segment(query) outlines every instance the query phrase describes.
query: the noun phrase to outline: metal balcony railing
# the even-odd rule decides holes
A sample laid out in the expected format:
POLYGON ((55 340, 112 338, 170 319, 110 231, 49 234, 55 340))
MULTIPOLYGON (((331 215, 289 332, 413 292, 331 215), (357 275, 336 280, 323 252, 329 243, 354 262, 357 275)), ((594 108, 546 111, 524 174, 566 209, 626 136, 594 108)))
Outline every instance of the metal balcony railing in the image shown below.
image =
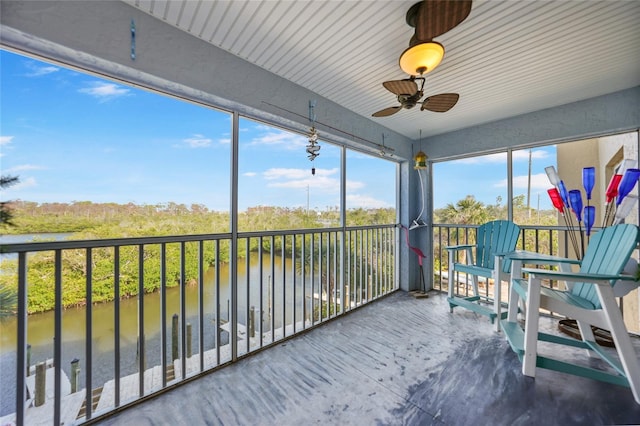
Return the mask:
MULTIPOLYGON (((471 295, 472 288, 464 273, 454 277, 448 277, 448 254, 446 247, 452 245, 471 244, 475 242, 477 225, 434 224, 433 229, 433 251, 434 255, 433 272, 433 288, 437 290, 447 292, 451 281, 455 286, 454 293, 459 296, 466 297, 471 295)), ((517 245, 517 249, 565 257, 576 258, 571 243, 570 231, 564 227, 552 226, 533 226, 519 225, 521 229, 520 235, 517 245)), ((625 313, 623 300, 621 296, 619 302, 629 328, 635 334, 640 327, 637 318, 631 317, 635 312, 625 313)), ((479 289, 483 298, 489 301, 494 299, 494 283, 479 281, 479 289)), ((508 292, 504 282, 501 293, 502 302, 508 302, 508 292)), ((545 284, 551 287, 557 286, 558 282, 552 281, 545 284)), ((455 261, 465 261, 458 256, 455 261)), ((593 232, 598 232, 595 227, 593 232)), ((585 237, 585 245, 587 241, 585 237)))
POLYGON ((1 387, 3 406, 0 423, 30 424, 44 420, 56 424, 84 423, 211 371, 372 301, 397 289, 397 231, 394 225, 326 229, 96 240, 45 242, 4 245, 3 252, 13 257, 3 261, 2 274, 9 274, 17 292, 16 313, 0 323, 3 331, 0 356, 3 371, 16 372, 1 387), (52 298, 53 311, 28 315, 46 297, 52 298), (81 303, 68 301, 71 295, 80 296, 81 303))
MULTIPOLYGON (((475 243, 477 225, 433 224, 434 269, 433 288, 442 291, 448 291, 449 280, 448 273, 448 253, 445 247, 454 245, 475 243)), ((533 226, 519 225, 521 230, 516 249, 566 257, 571 256, 569 234, 566 228, 551 226, 533 226)), ((456 286, 455 291, 456 295, 469 296, 471 289, 466 283, 466 279, 453 278, 456 286)), ((489 298, 493 297, 492 287, 488 285, 481 285, 485 297, 489 298)), ((457 261, 463 260, 458 257, 457 261)), ((507 297, 504 291, 503 296, 507 297)))

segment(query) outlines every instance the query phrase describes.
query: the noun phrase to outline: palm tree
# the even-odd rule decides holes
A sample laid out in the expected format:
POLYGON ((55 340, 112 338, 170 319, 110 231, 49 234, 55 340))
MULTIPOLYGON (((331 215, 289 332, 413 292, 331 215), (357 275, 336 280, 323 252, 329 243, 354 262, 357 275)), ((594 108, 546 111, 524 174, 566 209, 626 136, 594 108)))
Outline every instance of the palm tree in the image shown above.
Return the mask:
MULTIPOLYGON (((13 225, 12 221, 13 217, 12 213, 9 207, 10 201, 2 201, 0 204, 0 225, 13 225)), ((19 178, 15 176, 10 176, 6 175, 4 176, 0 176, 0 189, 4 189, 15 184, 19 182, 19 178)))
MULTIPOLYGON (((446 207, 437 211, 437 215, 441 223, 464 225, 471 225, 482 224, 492 219, 492 215, 485 204, 475 199, 474 195, 467 195, 465 198, 458 201, 454 204, 449 202, 446 207)), ((451 245, 466 243, 471 244, 475 240, 474 233, 466 234, 470 230, 456 227, 447 232, 448 238, 444 244, 451 245)), ((448 268, 448 261, 445 257, 442 267, 448 268)))
MULTIPOLYGON (((14 289, 13 289, 3 285, 0 288, 0 319, 16 314, 17 302, 17 294, 14 289)), ((13 217, 8 201, 0 202, 0 225, 9 226, 13 225, 12 221, 13 217)), ((0 176, 0 188, 3 189, 15 184, 20 180, 17 176, 0 176)), ((2 252, 1 246, 0 248, 0 252, 2 252)))
POLYGON ((17 304, 17 294, 15 290, 5 286, 0 285, 0 320, 3 318, 12 316, 16 314, 17 304))
POLYGON ((467 195, 464 199, 460 200, 455 204, 449 203, 445 208, 440 211, 442 222, 456 224, 481 224, 490 220, 489 214, 484 203, 477 201, 473 195, 467 195))

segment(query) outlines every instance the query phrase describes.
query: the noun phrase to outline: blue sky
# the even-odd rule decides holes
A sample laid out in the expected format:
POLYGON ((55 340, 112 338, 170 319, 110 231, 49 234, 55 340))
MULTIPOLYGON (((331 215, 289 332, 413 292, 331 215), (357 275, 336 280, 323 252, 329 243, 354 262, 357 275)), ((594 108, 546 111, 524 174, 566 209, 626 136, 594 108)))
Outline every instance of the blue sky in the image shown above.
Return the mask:
MULTIPOLYGON (((1 71, 0 166, 2 174, 19 175, 20 183, 2 192, 2 200, 19 199, 38 202, 66 202, 81 201, 150 204, 202 204, 213 210, 228 210, 229 200, 231 116, 226 113, 75 71, 5 51, 0 51, 1 71)), ((322 210, 339 205, 340 148, 321 142, 320 156, 310 163, 304 150, 308 142, 306 137, 243 118, 240 123, 239 194, 239 209, 261 205, 307 207, 322 210)), ((498 195, 506 202, 506 154, 492 155, 434 164, 434 204, 437 209, 471 194, 486 204, 494 204, 498 195)), ((347 208, 393 207, 395 202, 395 164, 348 150, 347 163, 347 208)), ((539 193, 542 208, 551 208, 545 190, 550 187, 543 168, 555 164, 555 146, 532 150, 532 207, 536 207, 539 193)), ((514 152, 514 194, 526 194, 529 149, 514 152)))
MULTIPOLYGON (((486 204, 495 204, 498 196, 502 197, 502 206, 507 204, 507 153, 499 153, 434 164, 434 204, 436 208, 444 207, 448 203, 454 203, 468 195, 473 195, 479 200, 486 204)), ((542 147, 531 149, 531 207, 535 209, 538 205, 538 196, 540 209, 551 209, 552 207, 546 190, 552 187, 544 170, 548 166, 556 166, 557 162, 555 145, 542 147)), ((529 149, 523 149, 512 152, 513 170, 513 188, 514 196, 522 195, 526 196, 529 183, 529 149)))
MULTIPOLYGON (((2 192, 2 200, 19 199, 38 202, 65 202, 82 201, 148 204, 182 203, 187 205, 202 204, 214 210, 229 210, 231 116, 227 113, 167 97, 1 50, 1 90, 0 155, 2 174, 19 175, 20 183, 2 192)), ((272 205, 323 209, 339 205, 340 148, 321 142, 320 156, 312 162, 306 158, 307 137, 241 118, 240 130, 239 206, 241 210, 258 205, 272 205)), ((347 208, 393 207, 395 200, 395 164, 355 152, 348 152, 347 208)))

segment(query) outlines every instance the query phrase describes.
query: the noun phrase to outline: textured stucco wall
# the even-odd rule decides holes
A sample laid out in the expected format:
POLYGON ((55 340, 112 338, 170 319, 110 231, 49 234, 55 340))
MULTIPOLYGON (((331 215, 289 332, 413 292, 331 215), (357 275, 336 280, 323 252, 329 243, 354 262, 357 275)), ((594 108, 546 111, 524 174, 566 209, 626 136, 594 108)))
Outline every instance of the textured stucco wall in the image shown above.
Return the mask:
MULTIPOLYGON (((600 226, 602 222, 605 199, 606 188, 615 169, 624 159, 638 159, 638 132, 634 131, 611 136, 561 144, 557 145, 557 155, 558 173, 565 183, 568 189, 579 189, 583 192, 582 179, 582 168, 592 166, 596 167, 596 181, 591 202, 596 208, 596 216, 595 225, 600 226)), ((625 323, 629 331, 640 333, 640 291, 636 289, 624 297, 622 301, 625 323)), ((637 207, 625 219, 625 223, 639 224, 637 207)), ((561 247, 565 244, 563 235, 559 235, 561 247)), ((636 196, 639 190, 636 186, 631 194, 636 196)), ((638 259, 637 250, 633 256, 638 259)))

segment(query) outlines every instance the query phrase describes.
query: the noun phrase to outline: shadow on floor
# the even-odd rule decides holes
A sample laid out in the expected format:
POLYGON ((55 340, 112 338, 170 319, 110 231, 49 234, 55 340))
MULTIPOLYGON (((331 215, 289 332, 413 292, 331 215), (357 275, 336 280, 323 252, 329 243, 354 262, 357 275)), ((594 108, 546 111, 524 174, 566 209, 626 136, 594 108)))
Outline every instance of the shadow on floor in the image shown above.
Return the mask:
MULTIPOLYGON (((428 299, 417 299, 399 291, 317 328, 109 417, 103 424, 202 425, 299 425, 320 424, 343 425, 423 425, 436 424, 459 425, 511 425, 640 424, 640 407, 633 399, 630 389, 538 368, 536 380, 521 375, 521 364, 502 335, 496 333, 487 319, 462 308, 449 313, 445 295, 434 293, 428 299)), ((582 351, 574 353, 558 351, 555 355, 593 362, 582 351)), ((555 329, 555 321, 547 319, 546 330, 555 329)), ((640 339, 634 339, 636 353, 640 355, 640 339)), ((540 350, 556 350, 541 346, 540 350)))

